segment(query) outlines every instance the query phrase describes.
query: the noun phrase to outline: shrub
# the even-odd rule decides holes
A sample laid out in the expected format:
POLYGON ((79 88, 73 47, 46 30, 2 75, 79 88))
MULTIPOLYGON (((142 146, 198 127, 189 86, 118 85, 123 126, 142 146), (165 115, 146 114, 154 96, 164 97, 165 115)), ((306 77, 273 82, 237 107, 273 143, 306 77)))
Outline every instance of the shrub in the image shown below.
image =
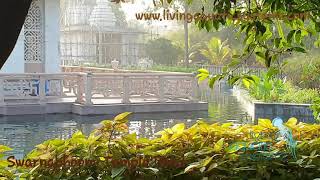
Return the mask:
POLYGON ((262 74, 262 77, 252 76, 252 80, 243 79, 243 85, 248 89, 250 96, 258 100, 262 100, 265 102, 272 102, 295 103, 306 103, 311 104, 315 98, 320 97, 320 90, 313 88, 307 88, 303 89, 298 87, 294 85, 289 81, 287 81, 277 78, 276 75, 279 72, 276 70, 271 68, 267 73, 262 74))
POLYGON ((285 84, 285 92, 283 95, 279 96, 279 102, 292 103, 306 103, 311 104, 316 97, 320 97, 320 92, 316 89, 302 89, 292 85, 292 84, 288 82, 286 83, 285 84))
POLYGON ((173 65, 177 64, 179 57, 183 52, 182 49, 174 45, 173 44, 170 40, 163 38, 158 38, 160 39, 150 40, 146 45, 146 55, 152 59, 155 64, 169 65, 173 65))
MULTIPOLYGON (((160 137, 154 139, 138 138, 136 134, 128 134, 127 122, 129 113, 123 113, 110 120, 101 121, 102 126, 92 132, 88 137, 79 132, 75 133, 71 138, 66 140, 52 139, 38 145, 26 158, 39 162, 49 162, 42 165, 32 166, 25 168, 25 173, 20 174, 20 178, 43 180, 52 179, 159 179, 201 179, 205 178, 214 179, 313 179, 320 176, 320 140, 319 135, 320 125, 310 125, 297 122, 296 118, 292 118, 283 126, 290 129, 296 144, 292 149, 286 138, 280 138, 278 129, 272 125, 271 120, 260 119, 258 125, 245 125, 237 126, 231 123, 219 124, 209 124, 199 121, 187 130, 184 124, 178 124, 157 133, 160 137), (72 166, 61 166, 61 158, 66 162, 80 162, 85 159, 88 163, 76 163, 72 166), (296 151, 296 156, 291 153, 296 151)), ((11 156, 10 163, 15 162, 11 156)))
POLYGON ((262 78, 254 75, 252 76, 252 80, 243 79, 243 83, 244 85, 249 91, 250 96, 251 96, 257 100, 262 100, 266 102, 273 102, 278 101, 281 95, 285 93, 284 81, 275 77, 276 73, 277 75, 277 70, 273 69, 271 69, 267 72, 262 74, 262 78))
POLYGON ((319 123, 320 121, 320 97, 316 98, 315 98, 311 107, 312 111, 313 109, 313 114, 315 118, 319 123))
POLYGON ((284 72, 289 80, 295 85, 304 88, 320 88, 320 57, 319 53, 314 53, 310 54, 301 56, 296 55, 294 58, 291 58, 286 61, 288 62, 284 67, 284 72))

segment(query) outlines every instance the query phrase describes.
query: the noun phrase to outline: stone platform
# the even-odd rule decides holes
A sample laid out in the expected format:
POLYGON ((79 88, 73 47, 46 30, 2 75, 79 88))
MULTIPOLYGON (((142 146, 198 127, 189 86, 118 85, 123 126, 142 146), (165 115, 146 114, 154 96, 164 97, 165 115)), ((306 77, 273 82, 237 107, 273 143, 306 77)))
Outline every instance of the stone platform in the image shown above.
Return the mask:
POLYGON ((167 102, 163 103, 157 102, 141 103, 119 104, 121 103, 100 104, 84 105, 66 101, 64 102, 49 102, 45 104, 8 104, 0 107, 0 115, 15 115, 38 114, 43 114, 66 113, 71 113, 81 115, 101 115, 116 114, 124 112, 143 113, 153 113, 176 112, 206 111, 208 110, 208 103, 204 102, 167 102))

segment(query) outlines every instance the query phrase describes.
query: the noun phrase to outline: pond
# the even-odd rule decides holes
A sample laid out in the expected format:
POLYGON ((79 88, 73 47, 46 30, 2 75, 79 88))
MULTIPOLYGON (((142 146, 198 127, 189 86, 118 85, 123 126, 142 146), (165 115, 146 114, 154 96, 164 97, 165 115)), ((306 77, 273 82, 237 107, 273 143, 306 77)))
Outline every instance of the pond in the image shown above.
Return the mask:
MULTIPOLYGON (((69 137, 78 130, 80 130, 86 134, 89 134, 94 128, 99 126, 99 122, 106 119, 112 119, 113 115, 80 116, 73 114, 50 114, 46 115, 36 115, 14 116, 6 116, 0 117, 0 144, 6 145, 15 149, 11 154, 21 158, 38 144, 48 139, 55 138, 60 138, 65 139, 69 137)), ((250 118, 240 104, 232 94, 231 88, 224 84, 219 85, 221 86, 216 86, 213 91, 202 87, 200 98, 209 102, 209 111, 201 112, 184 112, 179 113, 175 112, 171 113, 152 113, 134 114, 130 117, 129 130, 131 133, 136 132, 138 136, 153 137, 155 133, 161 130, 172 126, 178 123, 185 123, 189 126, 193 125, 197 120, 202 119, 207 122, 212 123, 217 121, 222 122, 247 123, 250 122, 250 118)))

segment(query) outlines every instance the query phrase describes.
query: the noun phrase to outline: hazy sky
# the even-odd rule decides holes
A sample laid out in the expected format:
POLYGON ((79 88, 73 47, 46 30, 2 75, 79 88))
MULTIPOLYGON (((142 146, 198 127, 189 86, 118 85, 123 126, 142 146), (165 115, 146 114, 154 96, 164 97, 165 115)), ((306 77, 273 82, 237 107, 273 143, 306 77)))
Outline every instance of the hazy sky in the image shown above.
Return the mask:
POLYGON ((153 7, 153 3, 152 0, 134 0, 134 3, 128 2, 130 3, 122 3, 122 7, 127 16, 128 20, 131 19, 129 20, 135 19, 135 13, 140 12, 142 12, 149 7, 153 7))
MULTIPOLYGON (((127 20, 135 20, 136 18, 135 14, 138 13, 140 13, 146 11, 146 9, 155 7, 152 0, 134 0, 134 3, 128 2, 130 3, 122 3, 122 8, 125 13, 127 17, 127 20)), ((163 22, 157 21, 153 21, 152 24, 154 26, 164 27, 165 26, 169 29, 174 28, 176 25, 177 24, 173 21, 161 21, 163 22)), ((146 21, 138 21, 141 23, 146 24, 146 21)), ((163 10, 159 10, 160 12, 163 10)), ((158 0, 155 2, 160 1, 158 0)))

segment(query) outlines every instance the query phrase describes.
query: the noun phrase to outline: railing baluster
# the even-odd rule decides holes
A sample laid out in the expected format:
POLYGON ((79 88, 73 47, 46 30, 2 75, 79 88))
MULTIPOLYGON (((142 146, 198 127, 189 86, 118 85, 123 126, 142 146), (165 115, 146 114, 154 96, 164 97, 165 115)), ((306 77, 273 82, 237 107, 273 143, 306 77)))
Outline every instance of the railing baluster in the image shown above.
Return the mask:
POLYGON ((129 95, 130 91, 129 86, 130 80, 128 75, 124 75, 123 78, 123 96, 122 103, 127 104, 131 103, 130 102, 130 93, 129 95))
POLYGON ((46 77, 44 75, 40 75, 39 86, 39 94, 40 104, 42 104, 46 103, 46 77))
POLYGON ((165 87, 164 89, 165 85, 165 80, 164 76, 161 76, 160 74, 159 79, 159 102, 165 102, 165 96, 164 92, 165 93, 164 91, 165 87))
POLYGON ((5 101, 4 88, 4 81, 3 77, 0 77, 0 106, 1 106, 5 105, 5 101))
POLYGON ((91 105, 93 104, 91 98, 92 100, 92 79, 93 81, 92 75, 91 73, 87 73, 85 77, 85 104, 87 105, 91 105))
POLYGON ((83 104, 84 102, 84 96, 83 98, 85 84, 84 83, 84 75, 82 74, 78 74, 77 77, 77 87, 76 92, 77 90, 77 96, 76 103, 83 104))
POLYGON ((193 102, 197 102, 198 100, 198 90, 199 90, 197 78, 195 77, 196 76, 192 77, 192 92, 191 101, 193 102))

